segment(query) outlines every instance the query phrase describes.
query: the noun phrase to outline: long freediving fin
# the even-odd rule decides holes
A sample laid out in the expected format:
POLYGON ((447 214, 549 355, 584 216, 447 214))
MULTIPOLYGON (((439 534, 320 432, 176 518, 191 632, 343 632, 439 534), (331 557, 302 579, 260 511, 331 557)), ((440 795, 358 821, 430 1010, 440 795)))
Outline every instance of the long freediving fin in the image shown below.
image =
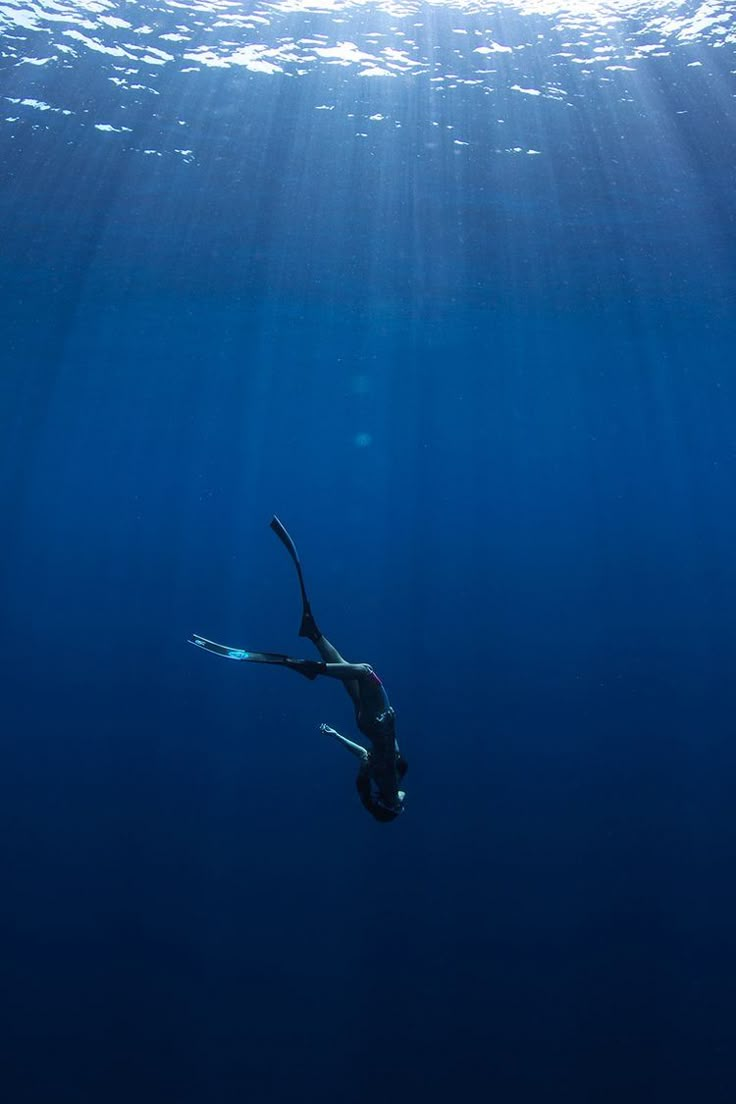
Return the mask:
POLYGON ((305 586, 301 564, 295 544, 282 522, 274 515, 271 521, 270 526, 287 550, 296 567, 303 605, 303 614, 298 635, 316 642, 322 635, 314 619, 305 586))
POLYGON ((231 647, 211 641, 197 634, 192 634, 192 638, 188 642, 212 654, 233 660, 283 666, 293 670, 312 680, 325 671, 325 664, 318 661, 306 659, 296 659, 282 654, 251 651, 231 647))

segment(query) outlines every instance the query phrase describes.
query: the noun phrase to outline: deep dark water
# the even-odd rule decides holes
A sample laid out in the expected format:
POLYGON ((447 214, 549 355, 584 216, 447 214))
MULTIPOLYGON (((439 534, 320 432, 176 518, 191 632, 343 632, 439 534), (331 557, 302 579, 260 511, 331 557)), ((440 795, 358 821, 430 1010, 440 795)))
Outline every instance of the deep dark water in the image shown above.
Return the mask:
MULTIPOLYGON (((405 86, 390 95, 415 115, 400 135, 359 144, 351 122, 305 123, 310 83, 263 77, 253 94, 247 142, 201 118, 195 160, 137 159, 109 134, 78 134, 70 120, 0 136, 3 330, 0 461, 3 730, 0 787, 3 1098, 16 1102, 411 1100, 730 1102, 734 1095, 733 955, 735 562, 733 122, 726 109, 727 47, 710 55, 711 83, 675 59, 662 62, 658 100, 615 98, 597 83, 569 119, 524 106, 540 157, 485 156, 486 123, 469 99, 464 117, 478 144, 454 149, 424 141, 422 105, 405 86), (409 766, 407 815, 391 827, 373 824, 356 801, 353 763, 316 730, 323 719, 350 733, 350 706, 339 687, 214 661, 184 644, 192 629, 242 646, 305 653, 292 567, 266 526, 275 510, 297 537, 319 622, 350 658, 371 660, 388 684, 409 766)), ((209 105, 227 104, 218 72, 198 84, 209 105)))

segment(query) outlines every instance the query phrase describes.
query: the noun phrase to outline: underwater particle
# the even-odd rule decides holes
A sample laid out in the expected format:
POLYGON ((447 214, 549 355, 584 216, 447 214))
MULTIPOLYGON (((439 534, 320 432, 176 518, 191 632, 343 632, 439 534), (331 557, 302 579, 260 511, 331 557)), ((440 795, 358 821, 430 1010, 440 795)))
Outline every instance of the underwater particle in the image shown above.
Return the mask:
POLYGON ((354 445, 358 448, 366 448, 370 446, 372 442, 372 435, 366 432, 358 432, 354 438, 354 445))
POLYGON ((354 377, 352 381, 352 389, 355 394, 368 394, 371 389, 371 381, 369 376, 364 374, 359 374, 354 377))

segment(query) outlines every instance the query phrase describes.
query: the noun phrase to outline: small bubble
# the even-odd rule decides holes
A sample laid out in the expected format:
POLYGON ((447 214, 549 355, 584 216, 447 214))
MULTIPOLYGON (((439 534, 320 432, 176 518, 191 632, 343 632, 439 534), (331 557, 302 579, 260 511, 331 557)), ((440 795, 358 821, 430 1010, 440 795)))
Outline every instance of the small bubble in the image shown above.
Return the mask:
POLYGON ((357 448, 366 448, 370 446, 372 442, 372 435, 366 432, 362 432, 355 435, 354 443, 357 448))

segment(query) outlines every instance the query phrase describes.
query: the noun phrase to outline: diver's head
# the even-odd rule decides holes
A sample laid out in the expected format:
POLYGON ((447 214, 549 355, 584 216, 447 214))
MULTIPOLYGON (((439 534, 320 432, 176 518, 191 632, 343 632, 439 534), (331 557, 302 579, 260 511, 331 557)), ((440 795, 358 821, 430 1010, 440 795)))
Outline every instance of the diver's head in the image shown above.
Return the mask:
POLYGON ((394 819, 399 816, 404 812, 404 801, 406 796, 404 791, 399 790, 396 799, 392 801, 386 801, 379 797, 375 799, 376 810, 380 814, 379 819, 386 820, 394 819))

